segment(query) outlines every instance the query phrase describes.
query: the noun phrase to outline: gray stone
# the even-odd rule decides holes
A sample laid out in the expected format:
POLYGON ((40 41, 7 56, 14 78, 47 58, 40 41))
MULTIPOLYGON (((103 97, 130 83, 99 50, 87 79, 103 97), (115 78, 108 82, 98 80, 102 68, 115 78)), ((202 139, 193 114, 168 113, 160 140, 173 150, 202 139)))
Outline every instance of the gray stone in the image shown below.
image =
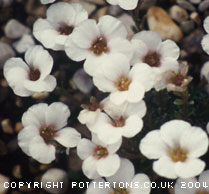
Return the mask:
POLYGON ((15 19, 11 19, 6 25, 4 30, 5 32, 6 37, 13 39, 20 38, 22 36, 26 33, 30 32, 30 29, 22 24, 18 21, 15 19))
POLYGON ((191 20, 187 20, 189 21, 183 21, 180 25, 181 28, 183 32, 188 34, 189 33, 194 29, 195 25, 195 23, 191 20))
POLYGON ((188 19, 189 16, 188 15, 187 11, 183 8, 179 6, 175 5, 171 7, 169 11, 170 17, 176 21, 180 23, 188 19))
POLYGON ((177 0, 177 3, 182 7, 190 11, 195 11, 195 7, 188 1, 184 0, 177 0))
POLYGON ((202 12, 206 11, 209 7, 209 0, 205 0, 201 2, 198 7, 198 10, 202 12))
POLYGON ((8 44, 0 41, 0 69, 2 68, 7 59, 8 59, 15 56, 15 53, 11 46, 8 44))

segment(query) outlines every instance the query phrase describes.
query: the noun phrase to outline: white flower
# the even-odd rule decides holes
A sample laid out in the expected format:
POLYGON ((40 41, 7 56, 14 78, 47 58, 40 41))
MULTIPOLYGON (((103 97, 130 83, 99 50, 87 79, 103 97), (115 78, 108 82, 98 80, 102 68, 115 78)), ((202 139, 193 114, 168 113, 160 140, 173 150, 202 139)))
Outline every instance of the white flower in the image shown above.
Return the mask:
POLYGON ((133 65, 137 63, 145 63, 152 67, 155 72, 157 73, 161 73, 166 71, 167 70, 178 68, 178 64, 177 60, 179 56, 180 49, 179 48, 174 41, 170 40, 167 40, 163 41, 158 33, 150 31, 143 31, 134 35, 134 36, 131 41, 134 53, 134 55, 131 63, 133 65))
POLYGON ((175 194, 208 194, 209 192, 209 170, 207 170, 202 173, 201 174, 197 180, 195 177, 194 177, 187 179, 183 179, 179 178, 176 183, 174 188, 175 190, 175 194))
POLYGON ((152 68, 144 63, 140 63, 136 64, 130 70, 129 60, 124 56, 120 54, 115 54, 104 62, 101 66, 102 67, 101 71, 97 75, 93 77, 93 81, 96 86, 100 90, 104 92, 110 92, 110 100, 114 103, 119 105, 126 101, 130 103, 134 103, 138 102, 143 99, 145 92, 149 91, 153 87, 154 83, 154 78, 152 68))
POLYGON ((73 32, 75 27, 79 25, 80 23, 88 18, 88 14, 80 4, 72 3, 60 2, 50 6, 47 10, 46 15, 46 19, 38 19, 34 24, 33 29, 33 33, 36 39, 40 41, 46 48, 49 48, 55 50, 64 50, 64 44, 68 36, 73 32))
POLYGON ((192 81, 192 77, 191 76, 187 76, 188 71, 189 67, 187 63, 182 63, 177 67, 180 67, 176 70, 169 70, 165 72, 160 75, 159 76, 159 80, 156 82, 155 87, 155 89, 158 91, 167 88, 168 91, 173 91, 182 92, 186 90, 188 84, 192 81))
POLYGON ((79 143, 77 147, 77 153, 79 157, 83 160, 84 160, 82 166, 83 173, 90 179, 96 179, 100 177, 108 177, 114 175, 119 168, 120 166, 120 159, 116 152, 120 147, 122 142, 122 140, 120 140, 114 144, 109 145, 104 143, 98 139, 98 137, 94 134, 92 134, 92 141, 89 140, 84 138, 79 143))
POLYGON ((131 103, 126 103, 119 105, 112 104, 108 97, 107 99, 106 99, 102 102, 103 106, 103 108, 107 113, 108 114, 103 113, 103 112, 98 115, 100 116, 97 116, 96 122, 88 125, 88 128, 94 133, 96 133, 101 140, 108 144, 110 144, 114 143, 118 141, 123 137, 125 137, 129 138, 133 137, 140 132, 143 126, 143 124, 142 117, 145 115, 146 111, 146 106, 144 101, 139 101, 141 102, 130 104, 131 103))
POLYGON ((189 178, 200 174, 204 170, 205 166, 205 162, 198 158, 203 155, 207 152, 208 148, 208 138, 205 132, 201 128, 197 127, 193 127, 187 122, 180 120, 173 120, 166 123, 161 126, 160 130, 155 130, 150 132, 141 140, 139 148, 143 155, 150 159, 158 159, 153 164, 153 170, 161 176, 172 179, 176 179, 177 177, 184 178, 189 178))
POLYGON ((40 0, 42 4, 47 4, 55 2, 57 0, 40 0))
POLYGON ((20 58, 11 58, 7 60, 4 66, 4 76, 6 79, 9 85, 13 90, 16 95, 24 97, 26 96, 30 96, 36 92, 41 92, 46 91, 50 92, 54 90, 56 86, 56 80, 54 76, 50 75, 49 75, 52 69, 53 65, 53 58, 49 55, 48 51, 44 50, 42 46, 34 46, 29 49, 25 54, 25 59, 26 63, 20 58))
POLYGON ((78 117, 79 122, 83 124, 86 124, 87 126, 91 124, 94 124, 95 123, 98 116, 101 113, 100 104, 99 105, 94 97, 91 97, 90 100, 90 104, 88 105, 85 104, 81 105, 83 109, 79 114, 78 117))
POLYGON ((133 164, 127 159, 121 159, 121 164, 119 169, 115 175, 106 178, 106 183, 105 180, 101 178, 96 180, 93 180, 90 184, 86 192, 86 194, 99 194, 97 193, 104 194, 149 194, 151 190, 151 188, 147 185, 150 185, 150 181, 149 177, 145 174, 141 173, 135 174, 135 172, 133 164), (139 184, 138 186, 134 186, 134 184, 139 184))
POLYGON ((204 21, 203 26, 205 30, 207 33, 203 38, 201 42, 203 50, 208 54, 209 54, 209 15, 204 21))
POLYGON ((55 102, 48 106, 47 104, 43 103, 31 106, 22 116, 22 123, 24 127, 18 135, 18 144, 25 153, 41 163, 48 163, 52 162, 55 158, 55 146, 53 146, 53 142, 55 141, 67 148, 70 147, 76 147, 81 137, 80 135, 74 128, 66 127, 68 118, 70 115, 70 111, 66 105, 59 102, 55 102))
POLYGON ((132 54, 132 50, 130 42, 126 39, 127 35, 127 31, 124 25, 117 19, 111 16, 108 15, 100 17, 98 24, 96 24, 96 21, 91 19, 85 21, 77 27, 76 27, 71 35, 66 42, 66 50, 65 48, 66 53, 72 60, 77 61, 81 61, 86 59, 84 66, 84 70, 90 75, 95 75, 100 67, 102 62, 105 62, 112 54, 117 53, 121 53, 125 55, 131 60, 132 54))
POLYGON ((132 10, 136 8, 139 0, 107 0, 107 2, 113 5, 118 5, 123 9, 128 10, 132 10))

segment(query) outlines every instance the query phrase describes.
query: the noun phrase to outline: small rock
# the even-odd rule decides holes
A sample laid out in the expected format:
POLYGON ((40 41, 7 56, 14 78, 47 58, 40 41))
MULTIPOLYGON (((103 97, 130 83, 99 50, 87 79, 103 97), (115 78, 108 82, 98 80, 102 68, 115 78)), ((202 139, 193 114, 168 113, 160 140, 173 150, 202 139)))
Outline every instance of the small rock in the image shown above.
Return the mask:
POLYGON ((190 17, 196 24, 200 26, 201 24, 201 19, 198 13, 196 12, 192 12, 190 16, 190 17))
POLYGON ((49 92, 35 92, 32 96, 32 98, 41 100, 45 99, 49 96, 49 92))
POLYGON ((162 8, 158 7, 153 7, 148 10, 148 25, 150 30, 158 32, 161 36, 163 40, 167 39, 171 39, 177 42, 181 40, 183 36, 183 34, 181 30, 169 16, 162 8))
POLYGON ((0 79, 0 84, 3 88, 7 88, 8 86, 8 81, 7 83, 6 79, 2 79, 1 81, 0 79))
POLYGON ((203 51, 201 45, 201 41, 204 35, 203 31, 201 29, 197 29, 185 38, 182 43, 182 49, 183 49, 189 53, 190 54, 197 53, 201 54, 203 51))
POLYGON ((180 25, 181 28, 183 32, 187 34, 191 32, 195 27, 195 25, 193 21, 191 20, 187 20, 189 21, 183 21, 180 25))
POLYGON ((202 0, 190 0, 191 3, 195 4, 199 4, 202 0))
POLYGON ((19 38, 25 34, 26 33, 30 32, 30 29, 25 26, 15 19, 11 19, 6 25, 4 30, 5 32, 6 37, 13 39, 19 38))
POLYGON ((134 34, 133 29, 132 31, 132 26, 135 26, 135 22, 134 22, 132 17, 129 15, 124 13, 123 15, 118 18, 124 25, 126 27, 128 34, 127 38, 130 39, 131 39, 134 34))
POLYGON ((64 170, 56 168, 52 168, 48 170, 42 175, 41 181, 43 185, 43 189, 50 193, 55 194, 60 194, 65 192, 68 186, 68 178, 67 174, 64 170), (53 182, 57 183, 58 181, 59 187, 47 187, 47 182, 53 182), (63 182, 62 187, 60 182, 63 182))
POLYGON ((198 7, 198 10, 202 12, 206 11, 209 7, 209 0, 205 0, 201 2, 198 7))
POLYGON ((0 7, 6 7, 10 6, 13 1, 14 0, 0 0, 0 7))
POLYGON ((18 179, 22 178, 21 172, 22 170, 21 171, 21 166, 19 165, 15 165, 13 169, 13 176, 18 179))
POLYGON ((82 92, 86 94, 90 93, 93 87, 93 83, 91 78, 89 78, 91 77, 87 75, 83 69, 79 69, 73 76, 73 81, 77 88, 82 92))
POLYGON ((10 182, 10 179, 7 177, 1 174, 0 175, 0 192, 1 194, 5 194, 7 192, 8 188, 5 188, 4 185, 5 182, 10 182))
POLYGON ((4 64, 6 61, 8 59, 15 56, 15 53, 10 45, 6 43, 0 41, 0 69, 2 69, 4 64))
POLYGON ((15 126, 15 130, 18 134, 23 128, 23 126, 21 122, 17 122, 15 126))
POLYGON ((9 119, 6 119, 2 121, 1 124, 3 132, 7 134, 13 134, 14 133, 13 129, 11 125, 11 123, 9 119))
POLYGON ((108 7, 107 14, 112 16, 117 17, 123 13, 123 10, 118 6, 112 5, 108 7))
POLYGON ((170 17, 176 21, 180 23, 188 19, 189 16, 188 15, 187 11, 181 7, 176 5, 175 5, 171 7, 169 11, 170 17))
POLYGON ((143 0, 140 6, 140 10, 147 10, 151 7, 157 4, 155 3, 158 1, 148 0, 143 0))
POLYGON ((21 39, 13 43, 13 47, 15 48, 17 52, 21 53, 25 53, 29 48, 35 45, 35 43, 31 35, 29 34, 24 34, 21 39))
POLYGON ((101 5, 104 5, 105 3, 105 1, 103 0, 85 0, 88 1, 90 3, 101 5))
POLYGON ((190 11, 195 11, 196 10, 194 6, 187 0, 188 1, 184 0, 177 0, 177 3, 182 7, 190 11))

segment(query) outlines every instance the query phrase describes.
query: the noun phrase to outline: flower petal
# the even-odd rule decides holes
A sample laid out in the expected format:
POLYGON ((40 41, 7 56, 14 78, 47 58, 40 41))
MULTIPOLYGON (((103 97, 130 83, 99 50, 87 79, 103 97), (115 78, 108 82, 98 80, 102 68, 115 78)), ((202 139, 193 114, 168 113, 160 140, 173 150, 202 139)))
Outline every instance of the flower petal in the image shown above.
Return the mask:
POLYGON ((55 125, 56 130, 57 129, 60 129, 67 125, 67 121, 70 115, 70 111, 68 107, 68 106, 63 103, 59 102, 54 102, 56 103, 52 103, 48 108, 45 114, 46 118, 46 123, 49 125, 55 125))
POLYGON ((116 154, 112 154, 114 155, 109 155, 105 158, 102 158, 98 160, 96 168, 97 168, 97 171, 100 176, 108 177, 114 175, 116 173, 120 166, 120 159, 118 155, 116 154))
POLYGON ((95 145, 96 144, 93 144, 90 140, 83 138, 79 143, 77 146, 77 153, 79 157, 83 160, 87 159, 90 156, 94 153, 95 145))
POLYGON ((165 42, 164 40, 160 46, 159 51, 161 53, 162 57, 170 57, 174 59, 178 59, 180 53, 180 49, 179 48, 175 42, 171 40, 165 40, 165 42))
POLYGON ((131 188, 131 194, 149 194, 151 190, 151 187, 146 187, 148 186, 144 185, 146 183, 147 185, 151 183, 150 179, 149 178, 146 174, 138 173, 140 174, 136 174, 133 179, 132 182, 134 183, 138 182, 136 183, 140 183, 141 187, 139 188, 135 187, 131 188))
POLYGON ((195 184, 197 181, 197 179, 195 178, 183 179, 179 178, 176 182, 174 189, 175 190, 175 194, 195 194, 197 193, 197 189, 194 187, 190 187, 189 189, 188 184, 189 182, 191 185, 191 183, 195 184), (183 187, 182 189, 182 182, 184 186, 183 187))
POLYGON ((60 130, 56 133, 56 137, 54 139, 62 145, 66 147, 70 147, 71 148, 77 146, 79 142, 81 139, 81 134, 77 132, 74 128, 72 128, 68 127, 60 130))
POLYGON ((53 145, 47 144, 44 141, 42 137, 38 136, 35 136, 31 141, 29 147, 29 152, 31 156, 32 157, 41 163, 48 164, 55 160, 55 147, 53 145))

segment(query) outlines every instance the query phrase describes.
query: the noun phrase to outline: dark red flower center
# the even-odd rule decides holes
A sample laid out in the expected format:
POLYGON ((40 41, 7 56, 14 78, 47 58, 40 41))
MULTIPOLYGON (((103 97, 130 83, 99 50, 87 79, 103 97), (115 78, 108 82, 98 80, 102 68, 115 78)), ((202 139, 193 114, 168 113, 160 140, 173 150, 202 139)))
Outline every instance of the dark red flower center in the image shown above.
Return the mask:
POLYGON ((37 81, 39 79, 41 74, 39 70, 37 69, 30 69, 29 75, 29 79, 32 81, 37 81))
POLYGON ((104 53, 108 52, 107 43, 106 39, 104 37, 100 37, 96 39, 93 43, 90 49, 95 55, 102 55, 100 54, 104 53))
POLYGON ((156 52, 150 52, 144 57, 143 62, 145 63, 152 67, 159 67, 161 65, 160 62, 161 56, 156 52))

